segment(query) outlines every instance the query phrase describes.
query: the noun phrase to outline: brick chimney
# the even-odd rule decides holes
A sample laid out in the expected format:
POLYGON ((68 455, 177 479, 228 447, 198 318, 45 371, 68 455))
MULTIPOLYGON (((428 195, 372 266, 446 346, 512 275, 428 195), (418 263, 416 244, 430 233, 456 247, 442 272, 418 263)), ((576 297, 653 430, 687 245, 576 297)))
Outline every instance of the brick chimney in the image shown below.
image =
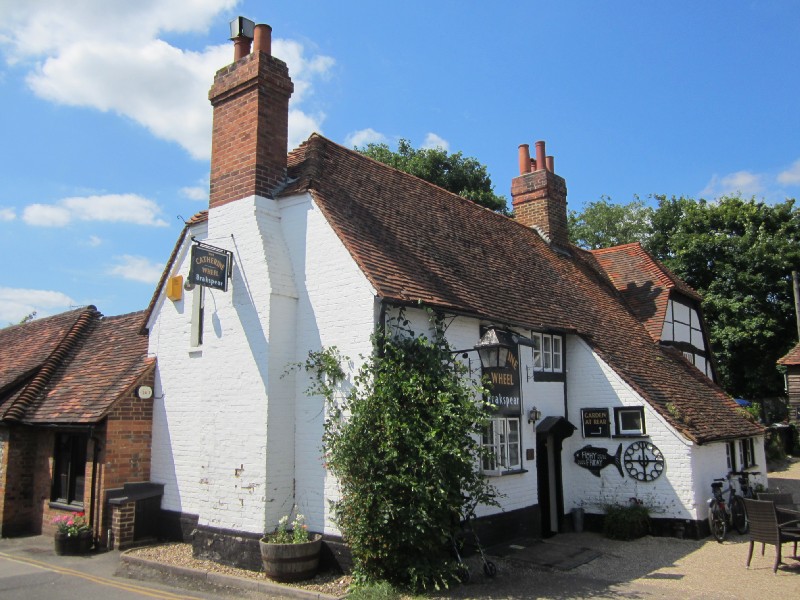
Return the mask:
POLYGON ((288 106, 293 87, 286 64, 271 55, 271 28, 267 25, 254 25, 241 17, 232 23, 235 62, 217 72, 208 96, 213 108, 213 128, 209 207, 213 208, 243 198, 254 195, 269 197, 275 188, 284 183, 286 176, 288 144, 288 106), (235 23, 240 24, 241 33, 233 33, 235 23), (254 41, 252 54, 250 52, 250 35, 254 41), (249 29, 241 26, 242 21, 250 25, 249 29))
POLYGON ((519 145, 519 159, 520 175, 512 180, 511 195, 515 219, 526 226, 536 228, 548 238, 552 244, 565 248, 569 247, 566 201, 567 192, 565 179, 553 173, 553 156, 546 156, 544 140, 535 143, 536 151, 536 158, 531 160, 528 144, 519 145))

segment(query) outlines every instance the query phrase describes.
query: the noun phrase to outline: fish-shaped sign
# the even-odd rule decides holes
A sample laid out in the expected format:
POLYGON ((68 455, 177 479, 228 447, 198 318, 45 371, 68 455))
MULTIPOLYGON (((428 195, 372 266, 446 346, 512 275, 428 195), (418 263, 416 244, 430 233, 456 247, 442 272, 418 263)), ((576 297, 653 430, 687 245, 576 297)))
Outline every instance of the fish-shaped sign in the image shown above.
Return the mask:
POLYGON ((590 445, 585 446, 574 453, 575 464, 587 469, 597 477, 600 477, 600 471, 608 465, 614 465, 619 470, 620 476, 624 477, 621 461, 622 445, 621 443, 613 456, 608 453, 607 449, 603 448, 594 447, 590 445))

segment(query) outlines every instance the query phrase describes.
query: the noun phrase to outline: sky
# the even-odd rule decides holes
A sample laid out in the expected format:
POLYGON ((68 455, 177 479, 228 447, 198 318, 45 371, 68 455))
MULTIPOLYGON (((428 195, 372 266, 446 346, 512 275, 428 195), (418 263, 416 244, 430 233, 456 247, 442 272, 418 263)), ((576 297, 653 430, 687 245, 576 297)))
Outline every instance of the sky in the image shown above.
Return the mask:
POLYGON ((440 147, 474 157, 487 166, 497 193, 510 197, 510 180, 518 174, 517 146, 545 139, 557 173, 566 179, 571 211, 605 196, 620 204, 657 194, 713 199, 733 192, 775 203, 800 194, 800 2, 789 0, 670 2, 583 0, 550 1, 408 0, 401 2, 353 0, 0 0, 0 255, 7 257, 0 271, 0 326, 16 323, 34 310, 39 318, 91 303, 107 316, 145 309, 185 220, 207 207, 212 114, 207 95, 215 71, 233 61, 228 22, 239 15, 273 27, 273 54, 287 62, 296 88, 290 105, 290 144, 293 148, 315 131, 346 146, 409 139, 414 147, 440 147))

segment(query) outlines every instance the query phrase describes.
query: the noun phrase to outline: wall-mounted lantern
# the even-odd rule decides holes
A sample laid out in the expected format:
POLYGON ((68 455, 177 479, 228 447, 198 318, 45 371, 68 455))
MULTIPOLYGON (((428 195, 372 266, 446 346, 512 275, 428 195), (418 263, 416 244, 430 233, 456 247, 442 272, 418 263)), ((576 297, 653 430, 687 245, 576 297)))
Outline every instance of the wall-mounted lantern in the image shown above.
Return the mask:
POLYGON ((485 369, 498 368, 502 368, 506 366, 509 353, 515 344, 512 334, 492 328, 488 329, 479 342, 474 348, 478 352, 482 365, 485 369))
POLYGON ((528 414, 528 424, 534 424, 541 418, 542 414, 540 410, 534 405, 530 410, 528 414))

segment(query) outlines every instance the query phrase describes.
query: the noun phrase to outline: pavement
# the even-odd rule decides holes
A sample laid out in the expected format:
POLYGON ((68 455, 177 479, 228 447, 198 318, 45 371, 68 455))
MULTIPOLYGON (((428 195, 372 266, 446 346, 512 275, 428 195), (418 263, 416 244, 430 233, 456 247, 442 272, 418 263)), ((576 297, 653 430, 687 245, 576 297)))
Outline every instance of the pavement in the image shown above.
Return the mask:
MULTIPOLYGON (((627 598, 733 599, 766 597, 791 598, 800 596, 800 561, 789 557, 791 545, 784 546, 784 564, 773 574, 774 547, 767 547, 763 557, 757 544, 750 569, 745 568, 749 538, 733 533, 722 545, 709 538, 700 541, 649 537, 629 542, 609 540, 596 532, 561 534, 548 540, 518 540, 504 547, 492 548, 490 558, 497 565, 497 575, 492 578, 484 576, 480 555, 468 558, 472 578, 468 584, 431 596, 439 598, 553 598, 627 598)), ((134 579, 141 582, 130 586, 154 586, 150 590, 165 590, 162 596, 146 593, 146 597, 239 598, 316 598, 327 600, 335 597, 272 583, 151 561, 114 551, 82 556, 55 556, 51 537, 35 536, 0 540, 0 596, 22 598, 26 596, 5 596, 6 564, 28 565, 87 577, 112 587, 134 579), (190 595, 167 595, 166 590, 177 590, 190 595)), ((800 496, 800 460, 792 460, 770 474, 770 486, 800 496)))

